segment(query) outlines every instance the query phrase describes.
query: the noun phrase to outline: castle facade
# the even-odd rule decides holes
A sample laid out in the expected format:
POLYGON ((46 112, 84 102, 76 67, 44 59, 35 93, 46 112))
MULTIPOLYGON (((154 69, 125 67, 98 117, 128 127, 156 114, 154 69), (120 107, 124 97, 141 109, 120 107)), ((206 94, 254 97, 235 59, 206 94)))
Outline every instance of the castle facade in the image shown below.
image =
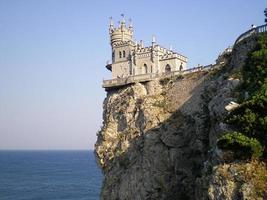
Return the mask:
POLYGON ((124 16, 120 22, 118 27, 115 27, 111 17, 110 21, 109 32, 110 38, 110 42, 112 49, 112 62, 106 66, 108 70, 112 71, 112 79, 123 78, 131 76, 135 76, 145 74, 155 74, 168 73, 174 71, 181 71, 186 69, 187 65, 187 57, 184 56, 169 49, 164 48, 157 44, 154 37, 153 37, 151 46, 144 47, 143 42, 138 43, 133 39, 134 32, 133 27, 131 21, 127 27, 124 16))

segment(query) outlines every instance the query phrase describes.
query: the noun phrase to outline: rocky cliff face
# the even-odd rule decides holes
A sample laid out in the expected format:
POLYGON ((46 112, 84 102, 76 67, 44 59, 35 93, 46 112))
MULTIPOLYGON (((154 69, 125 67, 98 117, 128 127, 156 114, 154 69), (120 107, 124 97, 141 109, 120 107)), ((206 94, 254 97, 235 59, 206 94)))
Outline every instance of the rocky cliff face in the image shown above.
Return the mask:
POLYGON ((243 180, 243 184, 235 180, 239 167, 225 164, 225 154, 216 147, 216 141, 223 132, 230 128, 222 121, 227 112, 225 108, 231 101, 235 101, 235 88, 240 81, 231 75, 235 69, 232 65, 239 66, 243 64, 238 62, 240 51, 245 51, 241 48, 235 49, 231 62, 218 71, 198 72, 180 77, 163 78, 144 83, 137 83, 108 91, 104 102, 103 125, 98 135, 98 139, 95 146, 95 152, 98 163, 104 174, 104 180, 100 199, 116 200, 143 199, 221 199, 248 198, 251 193, 251 189, 243 180))

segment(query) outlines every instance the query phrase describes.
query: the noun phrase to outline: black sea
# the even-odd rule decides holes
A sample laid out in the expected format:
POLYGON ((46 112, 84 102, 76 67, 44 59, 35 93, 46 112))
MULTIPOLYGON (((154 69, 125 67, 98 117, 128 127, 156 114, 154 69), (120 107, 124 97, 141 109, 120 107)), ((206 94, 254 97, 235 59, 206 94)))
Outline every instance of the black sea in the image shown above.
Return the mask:
POLYGON ((3 200, 95 200, 99 199, 99 195, 102 181, 102 175, 95 162, 93 151, 0 151, 0 199, 3 200))

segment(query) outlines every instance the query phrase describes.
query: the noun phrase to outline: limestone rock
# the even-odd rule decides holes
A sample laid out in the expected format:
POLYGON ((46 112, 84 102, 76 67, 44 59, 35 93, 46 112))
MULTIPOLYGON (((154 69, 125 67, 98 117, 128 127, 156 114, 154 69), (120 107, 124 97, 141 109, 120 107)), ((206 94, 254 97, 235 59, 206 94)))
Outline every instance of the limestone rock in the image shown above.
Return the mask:
POLYGON ((227 105, 226 104, 225 109, 229 112, 239 107, 240 105, 239 104, 232 101, 227 105))
POLYGON ((101 196, 102 199, 171 199, 193 198, 194 194, 195 176, 200 175, 202 162, 204 161, 208 142, 207 137, 207 130, 205 124, 208 120, 208 114, 203 111, 207 109, 201 96, 205 83, 204 74, 200 74, 196 77, 191 77, 186 80, 173 80, 173 83, 165 85, 158 80, 152 81, 148 83, 140 83, 131 85, 120 89, 115 92, 113 91, 108 92, 107 97, 104 102, 104 119, 103 126, 99 134, 95 150, 98 163, 105 175, 101 196))
POLYGON ((164 80, 157 79, 148 82, 131 84, 120 88, 108 91, 103 106, 103 125, 98 135, 98 139, 95 145, 95 153, 97 162, 104 174, 104 180, 101 193, 101 200, 144 200, 148 199, 175 200, 200 199, 198 200, 253 199, 255 185, 241 178, 242 169, 249 169, 250 163, 226 164, 226 153, 217 148, 217 140, 224 132, 231 131, 230 127, 223 121, 228 112, 238 106, 234 92, 240 81, 236 79, 230 78, 232 69, 241 67, 244 63, 245 55, 253 46, 253 39, 248 42, 233 49, 230 63, 225 71, 218 69, 218 74, 206 72, 198 72, 164 80))

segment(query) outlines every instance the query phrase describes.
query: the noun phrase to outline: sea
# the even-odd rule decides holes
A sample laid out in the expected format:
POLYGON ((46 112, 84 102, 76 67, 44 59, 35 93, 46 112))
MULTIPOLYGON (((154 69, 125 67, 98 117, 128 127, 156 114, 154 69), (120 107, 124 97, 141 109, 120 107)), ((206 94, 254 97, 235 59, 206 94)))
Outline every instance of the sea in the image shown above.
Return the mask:
POLYGON ((61 151, 24 151, 18 151, 10 150, 6 151, 0 150, 0 200, 95 200, 99 199, 100 190, 103 177, 99 168, 97 167, 93 151, 72 151, 67 150, 61 151))

